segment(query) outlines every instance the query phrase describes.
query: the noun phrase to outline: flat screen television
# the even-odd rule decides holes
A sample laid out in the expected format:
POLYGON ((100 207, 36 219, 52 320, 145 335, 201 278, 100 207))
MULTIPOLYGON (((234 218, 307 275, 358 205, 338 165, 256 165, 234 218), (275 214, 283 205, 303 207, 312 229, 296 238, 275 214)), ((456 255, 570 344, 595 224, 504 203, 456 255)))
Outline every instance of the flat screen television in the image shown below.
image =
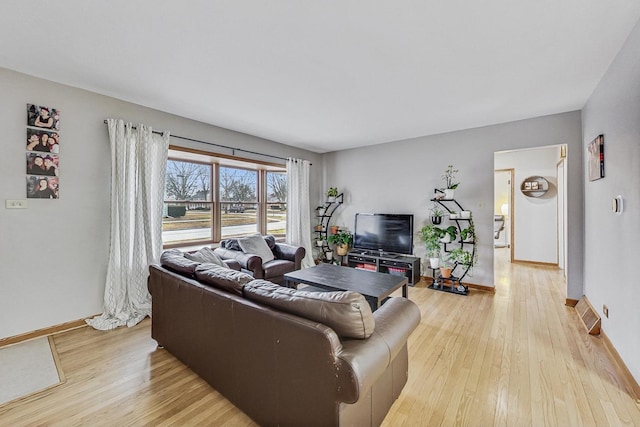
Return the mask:
POLYGON ((355 250, 363 250, 404 254, 413 254, 413 215, 407 214, 385 214, 363 213, 356 213, 355 218, 355 222, 354 241, 353 245, 355 250))

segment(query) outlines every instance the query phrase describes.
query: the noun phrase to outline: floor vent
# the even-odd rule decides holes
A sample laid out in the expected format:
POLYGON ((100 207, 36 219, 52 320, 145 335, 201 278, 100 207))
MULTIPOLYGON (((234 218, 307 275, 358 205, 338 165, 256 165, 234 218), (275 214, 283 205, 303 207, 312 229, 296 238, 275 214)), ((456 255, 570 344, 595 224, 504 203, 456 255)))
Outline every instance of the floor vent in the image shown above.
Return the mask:
POLYGON ((584 295, 578 302, 575 307, 579 317, 586 328, 588 333, 592 335, 600 335, 601 320, 600 316, 596 312, 587 299, 584 295))

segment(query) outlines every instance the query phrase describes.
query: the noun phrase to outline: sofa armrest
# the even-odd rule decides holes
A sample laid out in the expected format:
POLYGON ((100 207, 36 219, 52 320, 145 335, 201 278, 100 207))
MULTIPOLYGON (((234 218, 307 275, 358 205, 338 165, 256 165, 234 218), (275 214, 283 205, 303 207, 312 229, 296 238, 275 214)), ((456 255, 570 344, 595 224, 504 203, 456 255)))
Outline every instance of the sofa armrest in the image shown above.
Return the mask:
POLYGON ((340 397, 347 403, 353 403, 359 399, 361 392, 367 391, 383 373, 406 344, 409 336, 418 325, 420 321, 420 311, 416 304, 405 298, 395 297, 390 299, 373 313, 376 323, 374 333, 366 340, 344 340, 342 350, 338 356, 341 361, 350 367, 351 374, 340 379, 342 383, 341 390, 346 394, 340 397), (354 380, 358 387, 348 384, 354 380), (355 392, 355 395, 347 394, 355 392))
POLYGON ((235 260, 239 264, 241 268, 251 271, 255 273, 258 272, 259 274, 262 270, 262 259, 257 255, 253 254, 249 254, 239 251, 231 250, 218 247, 214 251, 221 259, 225 260, 230 259, 235 260))
POLYGON ((301 263, 306 253, 305 248, 282 243, 276 243, 274 250, 274 254, 278 259, 282 259, 294 262, 296 271, 301 268, 301 263))
POLYGON ((377 310, 373 313, 376 325, 374 333, 378 334, 384 339, 388 346, 391 354, 391 359, 393 359, 407 342, 409 337, 415 328, 419 325, 421 318, 420 310, 416 304, 406 298, 394 297, 388 300, 377 310))

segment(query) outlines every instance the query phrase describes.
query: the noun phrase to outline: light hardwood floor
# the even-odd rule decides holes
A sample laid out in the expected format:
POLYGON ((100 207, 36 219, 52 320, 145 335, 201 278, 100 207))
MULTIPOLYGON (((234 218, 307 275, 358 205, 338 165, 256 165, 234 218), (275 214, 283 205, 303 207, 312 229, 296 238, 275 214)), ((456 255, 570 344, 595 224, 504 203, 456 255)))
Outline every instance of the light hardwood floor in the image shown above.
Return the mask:
MULTIPOLYGON (((640 409, 628 392, 622 375, 614 365, 600 338, 586 335, 573 309, 565 306, 564 282, 561 273, 553 268, 502 263, 497 270, 495 294, 474 290, 466 297, 429 290, 424 282, 410 289, 410 298, 420 305, 423 320, 409 340, 410 370, 408 384, 384 421, 384 426, 545 426, 640 426, 640 409)), ((150 323, 149 318, 135 328, 100 333, 87 327, 55 335, 54 339, 67 382, 40 394, 0 407, 0 425, 94 426, 169 425, 254 426, 251 420, 164 350, 158 350, 150 335, 150 323)))

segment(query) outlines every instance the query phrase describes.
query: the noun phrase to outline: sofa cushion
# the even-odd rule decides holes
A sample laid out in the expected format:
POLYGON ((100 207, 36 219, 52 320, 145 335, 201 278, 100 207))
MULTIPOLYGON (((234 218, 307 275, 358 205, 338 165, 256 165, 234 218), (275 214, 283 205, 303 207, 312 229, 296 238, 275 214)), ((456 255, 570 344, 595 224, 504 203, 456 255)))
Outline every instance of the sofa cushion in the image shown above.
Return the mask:
POLYGON ((160 259, 161 265, 178 273, 194 277, 196 267, 201 263, 185 258, 184 253, 177 249, 170 249, 163 252, 160 259))
POLYGON ((211 263, 216 264, 222 267, 226 267, 221 258, 216 255, 212 249, 208 247, 204 247, 199 250, 194 252, 189 253, 189 252, 184 253, 184 257, 189 259, 195 261, 202 263, 211 263))
POLYGON ((253 235, 249 236, 238 239, 238 242, 243 252, 245 253, 258 255, 262 260, 262 264, 269 262, 275 258, 273 252, 270 250, 268 245, 262 235, 258 234, 253 235))
POLYGON ((195 277, 201 282, 208 285, 234 293, 241 296, 243 295, 242 288, 248 283, 254 280, 254 279, 251 275, 214 264, 210 263, 203 263, 198 266, 195 271, 195 277))
POLYGON ((361 294, 350 291, 312 292, 283 287, 264 280, 255 280, 245 285, 243 292, 245 298, 262 304, 324 324, 330 327, 341 337, 348 338, 366 339, 373 333, 375 326, 375 321, 369 304, 361 294))

